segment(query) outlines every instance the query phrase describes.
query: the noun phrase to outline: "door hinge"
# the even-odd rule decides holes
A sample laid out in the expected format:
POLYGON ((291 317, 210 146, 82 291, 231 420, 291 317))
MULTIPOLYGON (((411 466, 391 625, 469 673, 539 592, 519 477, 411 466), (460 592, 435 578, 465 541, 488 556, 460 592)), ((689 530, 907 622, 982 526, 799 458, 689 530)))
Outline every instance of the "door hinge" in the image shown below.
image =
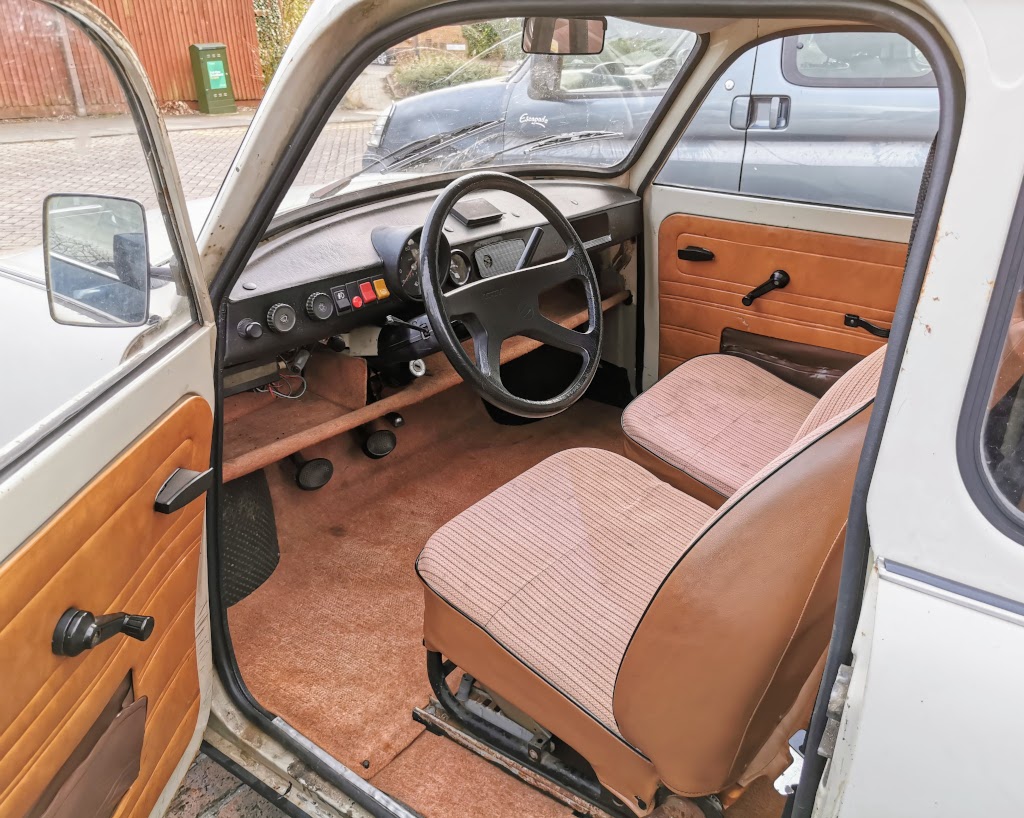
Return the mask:
POLYGON ((800 730, 789 739, 789 750, 791 758, 791 762, 787 769, 774 781, 774 787, 779 794, 785 796, 793 795, 802 775, 806 737, 806 730, 800 730))
POLYGON ((839 727, 848 697, 853 666, 844 664, 839 667, 829 698, 826 712, 827 720, 818 749, 819 756, 831 759, 835 750, 839 732, 839 727))

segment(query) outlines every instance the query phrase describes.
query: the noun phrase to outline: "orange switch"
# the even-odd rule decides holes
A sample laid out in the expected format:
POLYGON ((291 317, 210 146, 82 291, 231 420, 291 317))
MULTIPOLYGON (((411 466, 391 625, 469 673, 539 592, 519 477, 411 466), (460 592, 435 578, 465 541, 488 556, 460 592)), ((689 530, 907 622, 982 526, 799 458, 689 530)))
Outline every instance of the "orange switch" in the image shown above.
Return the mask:
POLYGON ((372 283, 377 296, 381 300, 389 298, 390 294, 385 281, 381 278, 373 280, 372 283))

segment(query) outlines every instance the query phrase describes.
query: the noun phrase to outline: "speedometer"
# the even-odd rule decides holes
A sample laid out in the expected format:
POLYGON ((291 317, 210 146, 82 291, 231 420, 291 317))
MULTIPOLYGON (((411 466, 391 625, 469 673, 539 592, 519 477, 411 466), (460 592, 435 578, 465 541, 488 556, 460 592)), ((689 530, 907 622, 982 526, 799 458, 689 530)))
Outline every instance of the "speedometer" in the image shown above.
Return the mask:
POLYGON ((420 280, 419 249, 417 243, 413 238, 408 238, 399 260, 398 278, 402 294, 413 300, 422 300, 422 289, 420 280))
MULTIPOLYGON (((390 292, 407 301, 422 302, 422 281, 423 267, 419 245, 421 228, 401 226, 375 227, 371 233, 371 240, 382 262, 384 279, 390 292)), ((450 246, 446 238, 442 237, 437 262, 437 269, 442 287, 446 284, 450 276, 451 254, 450 246)))

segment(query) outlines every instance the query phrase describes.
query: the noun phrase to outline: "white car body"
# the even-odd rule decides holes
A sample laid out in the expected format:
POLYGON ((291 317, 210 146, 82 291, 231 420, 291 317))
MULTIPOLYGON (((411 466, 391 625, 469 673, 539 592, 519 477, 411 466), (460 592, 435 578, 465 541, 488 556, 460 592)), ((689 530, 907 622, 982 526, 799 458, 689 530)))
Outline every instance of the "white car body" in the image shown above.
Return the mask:
MULTIPOLYGON (((914 311, 904 349, 891 353, 886 375, 896 381, 866 501, 871 550, 857 629, 849 693, 842 704, 838 740, 813 808, 817 818, 897 818, 1017 815, 1024 811, 1017 778, 1024 763, 1024 713, 1016 694, 1024 669, 1024 547, 985 517, 969 493, 957 453, 957 437, 966 393, 1024 174, 1024 62, 1019 58, 1024 4, 973 0, 906 0, 902 5, 934 24, 962 69, 966 103, 959 132, 939 143, 938 167, 955 151, 946 191, 935 185, 930 197, 942 207, 934 246, 917 250, 927 270, 920 296, 905 306, 914 311)), ((213 374, 216 363, 214 315, 207 288, 217 280, 257 216, 274 211, 283 195, 276 174, 304 125, 304 116, 341 62, 384 27, 446 4, 421 0, 376 3, 369 0, 317 0, 304 19, 194 243, 167 138, 141 68, 123 38, 84 0, 62 0, 59 4, 104 32, 142 99, 142 112, 155 135, 157 167, 165 174, 175 236, 197 293, 199 321, 185 342, 105 399, 6 477, 0 488, 0 515, 6 528, 0 560, 9 555, 184 394, 197 394, 214 404, 213 374)), ((247 722, 213 670, 204 568, 200 571, 196 631, 202 693, 192 753, 204 736, 253 774, 289 788, 285 798, 326 815, 366 815, 337 782, 353 775, 347 785, 401 815, 391 799, 348 771, 334 769, 335 782, 292 781, 288 773, 300 756, 247 722)), ((708 52, 671 103, 637 162, 616 183, 637 190, 705 84, 739 46, 794 27, 805 12, 803 6, 789 19, 748 17, 716 29, 708 52)), ((801 212, 822 231, 859 218, 837 208, 802 206, 782 214, 769 203, 703 193, 702 204, 724 219, 755 211, 765 224, 801 212)), ((15 332, 45 319, 45 293, 23 273, 38 281, 37 258, 13 262, 10 275, 0 275, 5 306, 14 308, 15 332)), ((65 358, 64 328, 54 325, 42 349, 8 350, 8 360, 55 372, 75 371, 78 359, 65 358)), ((96 331, 95 347, 75 351, 99 361, 123 354, 125 341, 116 331, 96 331)), ((162 815, 192 756, 181 758, 151 814, 162 815)), ((649 252, 645 271, 649 314, 657 314, 657 258, 649 252)), ((887 217, 873 221, 871 230, 907 235, 910 220, 887 217)), ((650 213, 667 206, 659 191, 646 188, 644 203, 650 213)), ((657 366, 657 320, 646 348, 657 366)), ((22 389, 12 388, 7 400, 22 400, 22 389)))

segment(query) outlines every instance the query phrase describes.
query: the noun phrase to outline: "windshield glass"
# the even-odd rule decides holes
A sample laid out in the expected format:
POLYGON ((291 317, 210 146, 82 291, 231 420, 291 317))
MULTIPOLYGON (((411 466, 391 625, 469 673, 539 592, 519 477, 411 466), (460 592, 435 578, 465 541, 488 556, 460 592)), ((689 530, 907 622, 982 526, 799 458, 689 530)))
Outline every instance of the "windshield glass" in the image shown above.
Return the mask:
POLYGON ((387 50, 360 74, 324 128, 278 212, 365 188, 435 172, 515 165, 575 165, 589 168, 612 167, 623 160, 643 133, 656 109, 698 40, 692 31, 609 18, 604 48, 598 55, 527 55, 522 52, 522 18, 505 18, 428 30, 387 50))

